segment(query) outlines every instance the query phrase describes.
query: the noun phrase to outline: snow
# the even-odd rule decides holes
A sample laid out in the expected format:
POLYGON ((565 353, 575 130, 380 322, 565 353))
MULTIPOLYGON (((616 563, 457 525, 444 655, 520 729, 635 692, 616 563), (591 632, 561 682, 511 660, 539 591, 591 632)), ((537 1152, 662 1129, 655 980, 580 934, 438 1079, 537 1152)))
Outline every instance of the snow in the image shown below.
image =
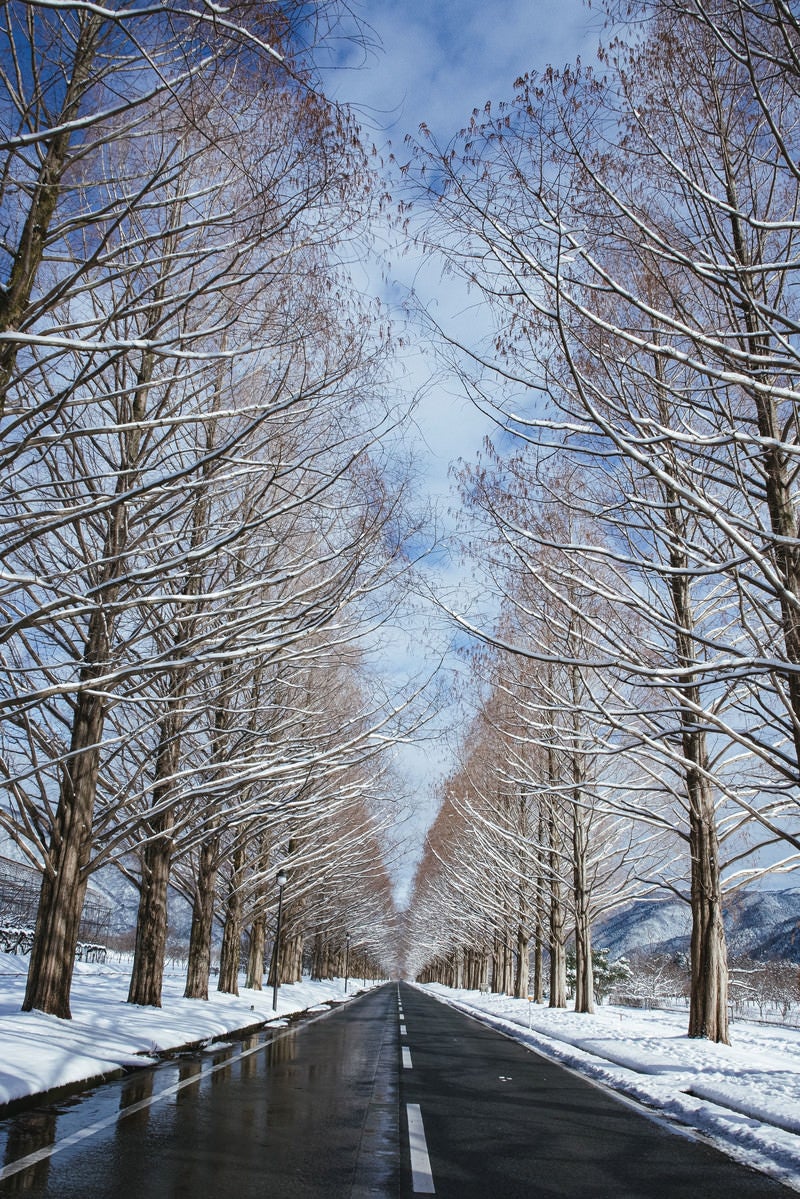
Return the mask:
MULTIPOLYGON (((240 985, 239 997, 210 990, 208 1001, 184 999, 185 965, 166 969, 161 1009, 131 1005, 126 1002, 131 966, 129 958, 102 964, 76 963, 71 999, 72 1020, 64 1020, 38 1012, 20 1012, 29 958, 0 952, 0 1104, 107 1075, 126 1067, 147 1065, 157 1053, 208 1041, 268 1021, 282 1027, 288 1015, 310 1009, 320 1010, 327 1002, 345 1002, 343 979, 280 986, 277 1013, 272 1010, 272 989, 249 990, 240 985)), ((352 980, 348 986, 351 995, 363 985, 352 980)))
POLYGON ((428 984, 422 989, 458 1008, 474 1014, 533 1049, 643 1105, 648 1114, 693 1129, 729 1155, 800 1191, 800 1030, 736 1020, 731 1029, 732 1046, 725 1046, 686 1037, 687 1011, 641 1010, 605 1004, 593 1015, 551 1009, 519 999, 428 984))

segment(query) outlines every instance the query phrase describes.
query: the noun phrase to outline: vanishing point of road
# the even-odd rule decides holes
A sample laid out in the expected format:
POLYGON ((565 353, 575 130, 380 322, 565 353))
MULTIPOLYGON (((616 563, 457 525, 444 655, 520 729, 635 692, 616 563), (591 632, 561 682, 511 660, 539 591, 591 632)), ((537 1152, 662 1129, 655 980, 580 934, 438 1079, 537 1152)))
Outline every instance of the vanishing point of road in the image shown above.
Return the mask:
POLYGON ((80 1095, 20 1111, 0 1122, 0 1194, 69 1199, 407 1199, 419 1194, 459 1199, 751 1199, 790 1194, 778 1183, 727 1158, 703 1142, 644 1115, 633 1106, 410 985, 388 984, 332 1011, 202 1052, 188 1053, 80 1095))

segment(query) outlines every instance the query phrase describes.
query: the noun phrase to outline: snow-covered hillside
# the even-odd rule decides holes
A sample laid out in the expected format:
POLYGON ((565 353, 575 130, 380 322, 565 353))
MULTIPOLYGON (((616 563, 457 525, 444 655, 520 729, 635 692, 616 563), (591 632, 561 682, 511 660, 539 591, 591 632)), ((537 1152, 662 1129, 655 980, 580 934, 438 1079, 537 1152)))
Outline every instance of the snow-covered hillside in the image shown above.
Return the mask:
MULTIPOLYGON (((778 891, 743 892, 732 897, 726 906, 724 915, 730 953, 734 956, 749 956, 759 959, 780 959, 800 962, 800 887, 778 891)), ((597 947, 609 948, 612 960, 639 951, 671 953, 688 951, 691 913, 687 904, 675 899, 641 901, 620 910, 596 926, 593 939, 597 947)))

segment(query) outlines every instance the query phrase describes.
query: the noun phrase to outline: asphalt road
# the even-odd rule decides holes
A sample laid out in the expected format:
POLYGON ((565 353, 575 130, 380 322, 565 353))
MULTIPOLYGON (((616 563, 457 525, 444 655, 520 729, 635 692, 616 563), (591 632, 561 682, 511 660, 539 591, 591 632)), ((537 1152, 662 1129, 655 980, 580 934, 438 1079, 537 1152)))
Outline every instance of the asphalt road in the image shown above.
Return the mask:
POLYGON ((782 1186, 737 1164, 702 1143, 669 1130, 600 1089, 412 987, 392 984, 317 1018, 200 1054, 191 1054, 64 1101, 30 1109, 0 1123, 0 1194, 66 1199, 388 1199, 435 1193, 444 1199, 740 1199, 790 1195, 782 1186))
MULTIPOLYGON (((407 1121, 409 1104, 418 1105, 434 1191, 424 1191, 424 1155, 416 1193, 407 1153, 404 1157, 402 1196, 432 1192, 444 1199, 746 1199, 771 1196, 786 1199, 791 1192, 770 1179, 739 1165, 701 1142, 674 1133, 594 1085, 412 987, 400 985, 405 1034, 400 1037, 411 1064, 402 1069, 401 1106, 407 1121)), ((414 1106, 411 1133, 421 1148, 414 1106)))

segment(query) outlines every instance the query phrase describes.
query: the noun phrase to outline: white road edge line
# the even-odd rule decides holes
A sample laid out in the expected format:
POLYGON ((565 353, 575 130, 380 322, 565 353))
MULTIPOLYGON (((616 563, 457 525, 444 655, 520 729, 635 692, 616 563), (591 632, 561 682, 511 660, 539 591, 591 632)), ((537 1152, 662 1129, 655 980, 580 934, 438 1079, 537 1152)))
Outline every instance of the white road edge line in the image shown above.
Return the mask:
POLYGON ((420 1105, 410 1103, 406 1105, 412 1178, 412 1189, 415 1194, 435 1194, 431 1168, 421 1113, 420 1105))
POLYGON ((410 1049, 405 1046, 402 1049, 402 1063, 404 1068, 408 1069, 412 1069, 412 1062, 410 1049))

